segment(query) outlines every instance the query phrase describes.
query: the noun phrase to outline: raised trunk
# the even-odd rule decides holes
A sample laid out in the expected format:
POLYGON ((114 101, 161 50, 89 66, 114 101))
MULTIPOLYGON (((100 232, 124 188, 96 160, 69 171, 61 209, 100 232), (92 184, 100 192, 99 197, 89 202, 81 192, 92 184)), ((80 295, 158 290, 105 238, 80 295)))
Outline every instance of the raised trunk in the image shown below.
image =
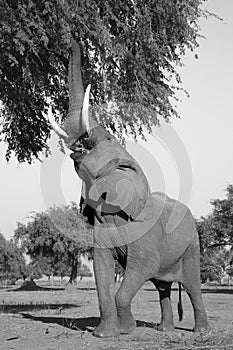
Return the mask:
POLYGON ((83 103, 84 93, 82 78, 81 69, 81 53, 79 44, 72 39, 72 53, 70 57, 69 64, 69 109, 67 117, 64 125, 66 132, 70 135, 79 135, 80 114, 82 107, 83 103))
POLYGON ((79 137, 87 132, 89 133, 90 125, 92 128, 98 125, 96 123, 92 118, 89 118, 88 112, 89 104, 90 84, 87 88, 85 95, 83 87, 81 69, 81 55, 80 48, 79 44, 72 39, 72 52, 70 56, 69 65, 69 108, 67 117, 62 127, 59 126, 55 120, 52 114, 52 109, 50 106, 48 113, 48 119, 51 125, 54 130, 61 138, 65 140, 67 147, 71 148, 75 143, 79 137))

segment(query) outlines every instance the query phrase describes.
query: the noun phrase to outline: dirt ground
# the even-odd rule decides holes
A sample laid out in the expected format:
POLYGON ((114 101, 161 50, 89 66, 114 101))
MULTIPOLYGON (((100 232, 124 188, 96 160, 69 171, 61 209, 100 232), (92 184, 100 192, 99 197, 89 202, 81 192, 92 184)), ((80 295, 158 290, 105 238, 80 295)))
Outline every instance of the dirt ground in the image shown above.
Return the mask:
MULTIPOLYGON (((92 331, 99 321, 99 314, 97 296, 94 283, 81 281, 77 287, 69 290, 60 289, 45 291, 15 291, 11 289, 0 288, 0 350, 13 349, 20 350, 79 350, 83 349, 94 350, 130 350, 197 349, 233 349, 233 289, 219 288, 203 290, 203 296, 211 328, 211 332, 200 334, 191 332, 194 324, 191 304, 185 292, 183 292, 183 298, 184 316, 183 321, 179 323, 177 313, 178 290, 173 290, 172 295, 174 318, 176 327, 175 331, 166 333, 156 331, 156 325, 160 319, 158 292, 149 283, 143 286, 136 296, 133 303, 133 313, 137 321, 137 329, 131 334, 109 339, 100 339, 92 336, 92 331)), ((116 288, 120 285, 116 283, 116 288)))

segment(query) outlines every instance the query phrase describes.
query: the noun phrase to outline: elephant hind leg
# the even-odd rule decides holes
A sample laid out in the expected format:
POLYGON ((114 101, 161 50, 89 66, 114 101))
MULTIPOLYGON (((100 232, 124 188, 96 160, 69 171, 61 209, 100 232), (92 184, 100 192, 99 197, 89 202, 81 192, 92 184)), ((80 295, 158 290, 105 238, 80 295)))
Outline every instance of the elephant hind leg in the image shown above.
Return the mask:
POLYGON ((186 251, 183 259, 182 270, 183 274, 182 283, 191 301, 193 307, 194 313, 194 318, 195 322, 194 331, 208 330, 209 326, 208 325, 207 316, 205 311, 201 293, 200 276, 200 260, 199 247, 198 243, 193 242, 190 246, 186 251))
POLYGON ((151 279, 152 282, 158 290, 159 292, 160 303, 161 313, 161 321, 157 328, 160 331, 174 331, 173 314, 171 304, 171 290, 172 282, 159 281, 155 279, 151 279))

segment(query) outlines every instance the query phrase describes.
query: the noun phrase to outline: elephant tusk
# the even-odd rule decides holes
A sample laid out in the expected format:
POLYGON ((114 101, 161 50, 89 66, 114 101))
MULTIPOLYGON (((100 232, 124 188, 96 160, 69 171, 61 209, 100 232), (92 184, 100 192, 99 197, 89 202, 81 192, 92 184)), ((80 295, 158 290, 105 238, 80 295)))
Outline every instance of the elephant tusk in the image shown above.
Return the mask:
POLYGON ((48 110, 48 120, 51 126, 57 135, 61 137, 62 139, 67 140, 68 136, 66 132, 61 128, 55 120, 52 114, 52 107, 50 106, 48 110))
POLYGON ((85 132, 89 133, 90 129, 89 120, 88 110, 89 106, 89 99, 91 84, 89 84, 86 89, 83 102, 82 113, 82 118, 81 122, 82 126, 82 130, 85 130, 85 132))

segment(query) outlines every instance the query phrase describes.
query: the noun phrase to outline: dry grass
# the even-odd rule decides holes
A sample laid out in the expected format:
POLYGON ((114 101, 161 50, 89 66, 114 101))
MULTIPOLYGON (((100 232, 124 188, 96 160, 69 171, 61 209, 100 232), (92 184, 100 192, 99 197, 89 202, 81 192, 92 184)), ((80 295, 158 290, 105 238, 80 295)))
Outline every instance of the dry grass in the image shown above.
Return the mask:
POLYGON ((226 330, 216 331, 218 330, 213 330, 207 333, 201 333, 193 334, 190 336, 186 336, 188 335, 183 333, 181 334, 165 334, 159 335, 155 341, 153 350, 173 349, 176 350, 218 350, 222 349, 233 350, 233 327, 228 327, 230 328, 226 330))
POLYGON ((97 295, 93 285, 82 283, 77 288, 69 291, 61 290, 16 292, 0 289, 0 322, 3 326, 4 335, 3 344, 7 346, 0 349, 9 349, 10 342, 15 342, 15 349, 29 350, 32 339, 34 343, 34 349, 39 349, 94 350, 182 350, 233 350, 233 310, 232 295, 226 291, 206 293, 203 295, 212 330, 204 333, 193 333, 189 331, 193 326, 193 316, 190 302, 185 294, 183 295, 184 311, 184 321, 178 323, 176 314, 177 298, 177 291, 172 293, 173 307, 177 329, 173 332, 165 333, 156 331, 156 324, 159 320, 159 305, 158 294, 152 289, 142 289, 136 297, 133 306, 133 312, 138 322, 138 326, 132 334, 113 339, 95 339, 91 333, 99 313, 97 295), (92 318, 92 326, 86 329, 78 326, 88 323, 92 318))

